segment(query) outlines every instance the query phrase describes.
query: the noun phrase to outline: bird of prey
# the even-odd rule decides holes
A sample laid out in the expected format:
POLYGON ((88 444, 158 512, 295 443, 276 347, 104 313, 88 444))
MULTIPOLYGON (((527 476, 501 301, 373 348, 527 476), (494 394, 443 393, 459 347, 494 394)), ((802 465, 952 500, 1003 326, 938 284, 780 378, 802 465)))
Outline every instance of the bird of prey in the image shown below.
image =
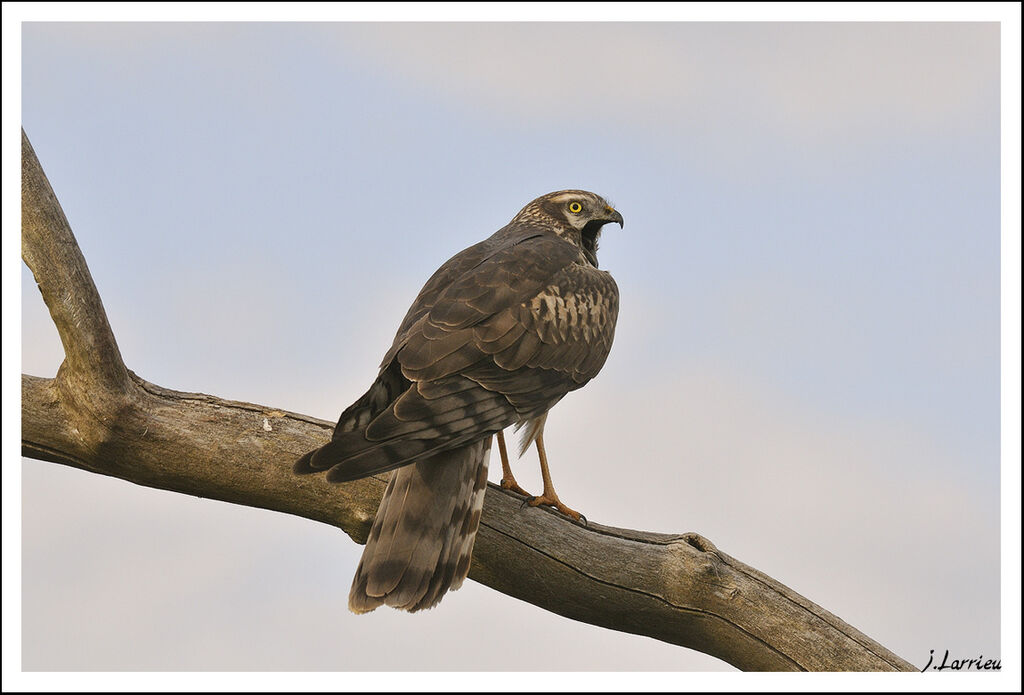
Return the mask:
POLYGON ((539 197, 525 206, 504 228, 446 261, 425 284, 403 320, 370 389, 342 413, 329 443, 303 456, 293 467, 299 475, 325 471, 328 482, 343 482, 393 470, 350 589, 349 608, 360 614, 384 604, 411 612, 435 606, 449 589, 458 589, 467 574, 483 504, 492 435, 497 433, 503 468, 502 486, 527 495, 512 477, 501 432, 512 424, 524 430, 520 453, 537 443, 544 487, 542 495, 528 499, 531 505, 549 505, 578 520, 581 516, 561 503, 552 486, 543 445, 543 428, 548 411, 569 392, 583 386, 599 372, 610 352, 618 310, 618 288, 609 273, 598 269, 597 250, 601 228, 611 221, 623 226, 622 215, 598 195, 583 190, 564 190, 539 197))

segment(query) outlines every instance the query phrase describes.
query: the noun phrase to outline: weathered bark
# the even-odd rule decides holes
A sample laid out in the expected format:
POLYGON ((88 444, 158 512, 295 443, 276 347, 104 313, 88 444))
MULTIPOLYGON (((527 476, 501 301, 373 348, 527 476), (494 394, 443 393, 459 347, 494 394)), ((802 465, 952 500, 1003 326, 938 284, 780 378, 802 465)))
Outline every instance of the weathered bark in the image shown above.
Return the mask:
MULTIPOLYGON (((55 379, 22 376, 22 455, 121 478, 138 484, 294 514, 340 527, 358 542, 364 542, 386 482, 382 475, 335 486, 326 483, 322 476, 294 476, 290 466, 302 454, 329 439, 332 423, 264 406, 224 400, 208 395, 173 391, 148 383, 125 368, 94 284, 62 210, 23 131, 23 258, 32 270, 64 345, 66 357, 55 379)), ((519 496, 490 485, 469 577, 493 588, 569 618, 604 627, 644 635, 711 654, 743 670, 916 670, 913 666, 825 610, 772 579, 721 552, 698 534, 665 535, 575 523, 549 510, 524 506, 519 496)))

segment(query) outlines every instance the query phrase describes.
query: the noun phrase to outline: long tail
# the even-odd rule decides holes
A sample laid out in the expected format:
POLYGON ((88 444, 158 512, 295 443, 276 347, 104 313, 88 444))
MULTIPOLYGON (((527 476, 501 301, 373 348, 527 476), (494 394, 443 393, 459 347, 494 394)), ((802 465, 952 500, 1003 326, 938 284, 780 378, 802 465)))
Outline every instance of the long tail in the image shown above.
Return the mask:
POLYGON ((459 588, 468 573, 475 536, 478 529, 486 486, 491 437, 487 436, 471 444, 439 453, 421 461, 396 469, 393 473, 378 510, 352 584, 348 606, 355 614, 368 612, 384 604, 411 612, 435 606, 447 591, 459 588))

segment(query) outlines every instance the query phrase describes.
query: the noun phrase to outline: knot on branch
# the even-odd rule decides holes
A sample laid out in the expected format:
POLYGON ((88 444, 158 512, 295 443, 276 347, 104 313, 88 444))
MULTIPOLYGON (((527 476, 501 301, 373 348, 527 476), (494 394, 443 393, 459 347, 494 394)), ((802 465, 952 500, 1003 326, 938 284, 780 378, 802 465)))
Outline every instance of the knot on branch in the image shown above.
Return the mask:
POLYGON ((711 541, 696 533, 692 532, 688 532, 681 535, 680 539, 684 541, 699 551, 717 553, 718 551, 716 546, 711 541))
POLYGON ((663 568, 666 598, 676 605, 685 606, 702 602, 713 597, 730 601, 740 593, 739 584, 733 579, 731 570, 717 549, 710 541, 696 533, 685 533, 669 543, 663 568))

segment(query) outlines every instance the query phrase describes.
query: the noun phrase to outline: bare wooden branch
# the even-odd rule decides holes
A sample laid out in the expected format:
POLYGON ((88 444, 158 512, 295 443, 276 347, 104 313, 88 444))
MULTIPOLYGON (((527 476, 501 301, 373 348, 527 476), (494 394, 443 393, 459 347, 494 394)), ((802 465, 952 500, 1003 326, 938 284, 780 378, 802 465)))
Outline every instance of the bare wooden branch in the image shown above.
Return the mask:
POLYGON ((104 393, 110 391, 121 392, 127 388, 127 372, 97 291, 65 215, 38 161, 26 134, 22 129, 22 219, 23 259, 32 271, 61 338, 66 357, 63 367, 71 371, 69 378, 90 379, 92 388, 104 393))
MULTIPOLYGON (((373 477, 341 485, 328 485, 322 476, 294 476, 290 468, 296 457, 329 439, 332 423, 268 407, 164 389, 139 378, 124 367, 99 298, 70 229, 27 140, 23 134, 23 254, 34 273, 66 347, 67 359, 55 379, 22 376, 22 454, 120 478, 142 485, 290 513, 337 526, 364 543, 385 485, 385 477, 373 477), (95 397, 88 389, 102 386, 103 397, 95 397)), ((664 535, 576 523, 548 510, 524 506, 520 497, 490 485, 469 577, 493 588, 575 620, 650 637, 705 652, 745 670, 916 670, 912 665, 825 610, 767 576, 722 553, 698 534, 664 535)))

